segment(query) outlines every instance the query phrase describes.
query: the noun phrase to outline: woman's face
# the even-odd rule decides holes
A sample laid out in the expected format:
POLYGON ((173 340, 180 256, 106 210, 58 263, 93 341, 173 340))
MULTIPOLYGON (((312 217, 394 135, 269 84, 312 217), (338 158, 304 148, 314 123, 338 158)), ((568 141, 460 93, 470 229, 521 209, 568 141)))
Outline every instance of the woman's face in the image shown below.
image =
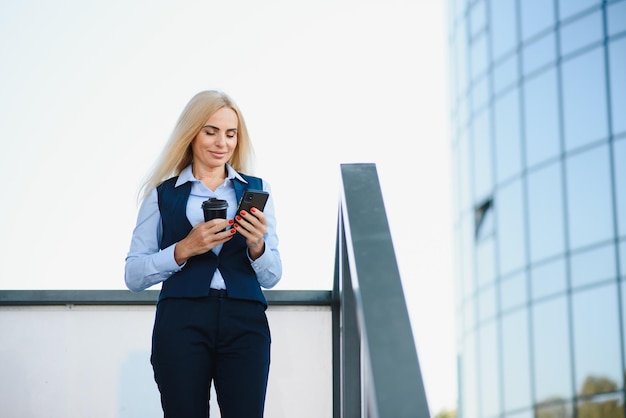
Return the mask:
POLYGON ((238 117, 234 110, 227 108, 222 108, 217 111, 208 119, 203 127, 193 140, 191 144, 194 164, 201 166, 208 169, 222 167, 227 163, 233 154, 236 148, 238 139, 237 135, 238 117))

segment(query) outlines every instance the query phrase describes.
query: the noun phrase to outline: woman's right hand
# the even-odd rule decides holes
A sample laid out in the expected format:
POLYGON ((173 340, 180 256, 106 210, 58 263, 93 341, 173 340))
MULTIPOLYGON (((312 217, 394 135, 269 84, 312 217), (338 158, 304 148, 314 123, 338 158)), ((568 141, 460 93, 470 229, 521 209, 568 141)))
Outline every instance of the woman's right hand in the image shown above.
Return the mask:
POLYGON ((213 248, 230 240, 236 231, 233 228, 223 231, 226 227, 233 224, 233 220, 219 219, 213 219, 207 222, 201 222, 194 226, 187 236, 176 244, 174 251, 174 256, 178 265, 184 264, 187 260, 193 256, 205 253, 213 248))

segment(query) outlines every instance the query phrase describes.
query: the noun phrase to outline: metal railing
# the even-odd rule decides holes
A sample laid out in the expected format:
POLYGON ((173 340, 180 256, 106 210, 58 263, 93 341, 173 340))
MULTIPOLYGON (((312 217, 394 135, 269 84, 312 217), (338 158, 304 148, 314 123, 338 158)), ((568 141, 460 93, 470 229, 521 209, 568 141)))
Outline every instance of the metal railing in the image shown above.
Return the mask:
MULTIPOLYGON (((147 290, 137 293, 133 293, 127 290, 0 290, 0 306, 19 306, 74 305, 128 305, 139 306, 146 305, 155 306, 158 298, 159 290, 147 290)), ((263 292, 269 305, 276 306, 327 306, 331 304, 331 292, 324 290, 269 290, 263 292)))
MULTIPOLYGON (((264 292, 270 305, 303 305, 331 306, 332 312, 333 406, 332 417, 337 418, 369 417, 376 418, 430 418, 429 411, 412 331, 390 233, 375 164, 346 164, 341 166, 342 194, 339 204, 333 291, 287 291, 272 290, 264 292)), ((135 293, 123 290, 1 290, 0 295, 0 306, 55 305, 155 305, 158 295, 158 289, 135 293)))
POLYGON ((386 418, 430 418, 427 400, 406 304, 375 165, 371 164, 341 164, 342 193, 339 210, 333 300, 333 371, 334 389, 333 416, 345 418, 359 417, 386 418))

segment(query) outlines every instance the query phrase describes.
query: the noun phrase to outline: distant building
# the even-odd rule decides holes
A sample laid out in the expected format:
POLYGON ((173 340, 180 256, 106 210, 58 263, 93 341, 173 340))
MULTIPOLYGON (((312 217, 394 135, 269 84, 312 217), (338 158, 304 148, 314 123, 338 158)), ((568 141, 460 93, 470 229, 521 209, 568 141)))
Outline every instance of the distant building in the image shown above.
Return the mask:
POLYGON ((457 313, 459 361, 459 418, 625 417, 626 333, 626 0, 448 0, 451 121, 457 266, 457 313))

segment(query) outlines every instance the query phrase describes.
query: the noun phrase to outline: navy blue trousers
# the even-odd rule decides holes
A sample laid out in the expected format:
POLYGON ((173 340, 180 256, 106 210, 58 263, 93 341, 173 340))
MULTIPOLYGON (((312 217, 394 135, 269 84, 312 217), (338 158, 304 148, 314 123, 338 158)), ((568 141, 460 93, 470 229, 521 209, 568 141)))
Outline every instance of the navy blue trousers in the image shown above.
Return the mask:
POLYGON ((167 298, 158 303, 153 332, 151 360, 165 418, 208 418, 210 383, 213 381, 222 418, 262 418, 264 408, 270 361, 270 333, 264 305, 257 302, 226 298, 224 291, 212 291, 210 297, 194 298, 167 298))

